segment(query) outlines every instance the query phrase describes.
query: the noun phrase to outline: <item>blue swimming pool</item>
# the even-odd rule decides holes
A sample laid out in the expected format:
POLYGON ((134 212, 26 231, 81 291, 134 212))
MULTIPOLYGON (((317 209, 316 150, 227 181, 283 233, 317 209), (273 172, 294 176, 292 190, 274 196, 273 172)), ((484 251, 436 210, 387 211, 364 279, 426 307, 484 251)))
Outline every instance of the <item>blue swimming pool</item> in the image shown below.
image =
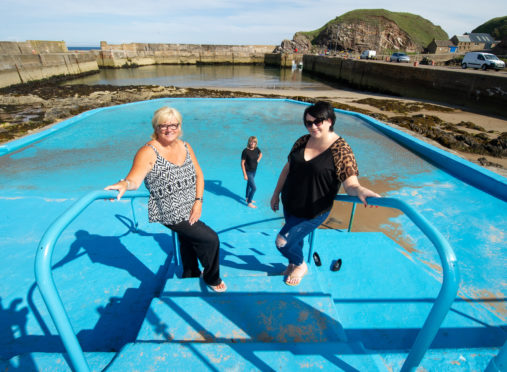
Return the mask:
MULTIPOLYGON (((293 142, 306 132, 302 123, 303 103, 288 100, 240 99, 169 98, 93 110, 56 125, 54 132, 39 134, 1 146, 0 167, 0 204, 4 218, 0 221, 0 248, 3 258, 0 264, 0 293, 5 335, 1 335, 0 348, 6 350, 0 357, 8 359, 23 352, 42 351, 58 350, 58 341, 46 311, 34 286, 33 263, 35 248, 45 230, 58 215, 86 193, 97 190, 125 176, 137 149, 148 141, 151 131, 151 114, 158 108, 166 105, 176 107, 183 115, 183 139, 192 143, 206 180, 203 220, 223 235, 239 224, 274 232, 281 224, 281 215, 269 210, 269 200, 278 176, 293 142), (257 174, 257 211, 241 205, 245 186, 240 167, 240 155, 250 135, 256 135, 264 155, 257 174)), ((506 318, 505 286, 507 209, 505 199, 507 184, 505 179, 398 132, 394 131, 371 119, 338 111, 335 131, 351 145, 358 161, 361 181, 384 196, 402 199, 433 223, 449 242, 456 253, 462 278, 459 296, 463 300, 472 300, 473 305, 464 310, 458 302, 456 311, 467 311, 467 319, 496 330, 484 339, 485 346, 498 346, 506 318), (485 187, 480 187, 481 182, 463 181, 451 168, 468 167, 471 173, 488 180, 485 187), (407 145, 410 141, 426 149, 421 156, 407 145), (491 184, 497 192, 490 193, 491 184)), ((105 337, 102 344, 93 346, 98 336, 85 336, 101 329, 100 321, 114 308, 114 297, 125 297, 133 284, 148 293, 156 293, 167 268, 169 238, 158 225, 145 224, 141 235, 129 235, 130 203, 96 202, 72 223, 59 240, 54 260, 58 284, 62 287, 73 322, 89 351, 100 350, 115 344, 115 340, 105 337), (110 278, 114 284, 105 295, 101 284, 94 285, 103 277, 110 278), (156 251, 143 249, 146 240, 157 245, 156 251), (79 303, 79 298, 86 289, 86 304, 79 303), (114 264, 119 256, 123 262, 120 266, 114 264)), ((394 250, 417 266, 437 283, 441 276, 440 261, 428 240, 401 214, 382 214, 373 218, 362 231, 382 233, 395 241, 394 250)), ((389 263, 382 259, 392 254, 370 248, 364 269, 389 273, 389 263)), ((140 216, 146 213, 145 203, 137 201, 135 207, 140 216)), ((368 219, 369 210, 360 210, 358 218, 368 219)), ((130 337, 126 328, 122 337, 115 335, 118 339, 130 337)), ((232 247, 224 244, 223 249, 232 253, 232 247)))

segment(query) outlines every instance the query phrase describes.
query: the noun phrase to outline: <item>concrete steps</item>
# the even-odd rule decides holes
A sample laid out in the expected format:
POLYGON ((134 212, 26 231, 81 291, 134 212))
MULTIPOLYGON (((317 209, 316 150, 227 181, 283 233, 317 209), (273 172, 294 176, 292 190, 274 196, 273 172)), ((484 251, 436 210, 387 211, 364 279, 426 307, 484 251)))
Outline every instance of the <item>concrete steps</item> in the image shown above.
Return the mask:
POLYGON ((132 370, 142 366, 142 370, 236 370, 240 371, 259 370, 315 369, 334 370, 384 370, 380 357, 368 354, 360 343, 348 341, 337 314, 331 295, 320 287, 317 269, 310 265, 309 272, 299 286, 293 287, 285 284, 280 273, 285 269, 284 258, 277 252, 274 242, 277 231, 240 231, 237 229, 220 234, 221 246, 221 274, 229 289, 224 293, 215 293, 209 289, 201 278, 168 279, 159 297, 153 299, 135 342, 126 345, 108 367, 108 371, 132 370))
POLYGON ((315 278, 310 274, 300 287, 290 287, 283 283, 281 276, 260 277, 239 277, 230 282, 227 293, 218 293, 210 292, 201 279, 169 280, 160 297, 153 300, 136 341, 159 341, 182 342, 194 341, 209 342, 322 342, 345 341, 343 329, 336 319, 336 314, 331 297, 318 289, 313 291, 312 283, 315 278))
POLYGON ((107 369, 107 371, 131 371, 136 370, 153 371, 287 371, 291 370, 322 371, 387 371, 380 357, 364 354, 359 345, 340 342, 316 343, 310 344, 304 343, 193 343, 133 343, 125 346, 107 369))

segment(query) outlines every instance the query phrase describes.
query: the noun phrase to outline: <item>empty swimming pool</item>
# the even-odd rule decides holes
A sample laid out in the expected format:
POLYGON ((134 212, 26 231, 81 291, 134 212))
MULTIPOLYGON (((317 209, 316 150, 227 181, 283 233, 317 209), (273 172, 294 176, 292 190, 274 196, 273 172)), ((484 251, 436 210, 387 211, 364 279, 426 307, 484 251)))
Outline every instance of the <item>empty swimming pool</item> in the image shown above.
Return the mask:
MULTIPOLYGON (((281 225, 281 215, 269 210, 269 201, 278 176, 293 142, 306 132, 301 120, 305 104, 284 100, 254 99, 186 99, 178 98, 149 101, 90 111, 56 125, 56 130, 13 142, 0 147, 4 154, 0 159, 0 204, 3 216, 0 228, 2 254, 0 291, 2 314, 6 314, 0 344, 5 363, 34 363, 35 357, 24 359, 20 355, 25 353, 61 351, 61 347, 45 308, 34 288, 33 259, 38 242, 50 223, 80 197, 124 177, 138 148, 150 139, 152 113, 159 107, 168 105, 177 108, 183 115, 183 138, 193 146, 205 176, 205 201, 202 219, 223 236, 222 242, 232 245, 226 237, 230 230, 239 226, 269 233, 281 225), (240 166, 240 155, 250 135, 256 135, 264 155, 257 174, 257 210, 246 208, 243 203, 244 182, 240 166)), ((505 206, 506 184, 505 179, 394 131, 396 136, 385 135, 391 130, 371 119, 338 112, 335 131, 352 146, 358 162, 361 182, 385 196, 402 199, 433 223, 456 251, 462 279, 459 298, 472 301, 469 307, 457 302, 456 312, 466 312, 464 319, 490 331, 475 330, 462 337, 481 339, 475 346, 500 347, 505 318, 505 230, 507 215, 505 206), (447 156, 476 174, 494 181, 496 193, 460 178, 459 173, 442 167, 441 156, 447 156), (418 145, 430 150, 418 155, 418 145)), ((143 234, 132 235, 129 203, 96 202, 71 224, 59 240, 53 263, 57 282, 72 322, 86 351, 99 352, 120 349, 139 328, 139 318, 131 317, 132 328, 124 327, 114 320, 116 297, 128 302, 134 311, 146 311, 146 301, 161 290, 160 283, 175 273, 167 273, 171 253, 167 250, 170 240, 163 228, 141 221, 143 234), (104 277, 111 280, 107 286, 100 283, 104 277), (156 244, 157 249, 147 249, 148 244, 156 244)), ((441 275, 439 260, 430 243, 403 215, 360 210, 356 222, 357 231, 379 232, 395 240, 394 249, 438 282, 441 275)), ((389 262, 383 259, 393 254, 370 247, 365 252, 366 242, 358 240, 358 251, 371 256, 362 260, 369 270, 390 275, 389 262)), ((341 209, 347 208, 338 204, 329 226, 342 227, 341 209)), ((328 258, 348 254, 338 246, 328 248, 328 258)), ((222 245, 228 256, 227 266, 234 267, 232 246, 222 245)), ((139 216, 146 214, 146 204, 141 199, 134 204, 139 216)), ((401 336, 391 347, 405 349, 401 336)), ((466 330, 475 329, 467 323, 466 330)), ((267 253, 259 250, 259 257, 267 253)))

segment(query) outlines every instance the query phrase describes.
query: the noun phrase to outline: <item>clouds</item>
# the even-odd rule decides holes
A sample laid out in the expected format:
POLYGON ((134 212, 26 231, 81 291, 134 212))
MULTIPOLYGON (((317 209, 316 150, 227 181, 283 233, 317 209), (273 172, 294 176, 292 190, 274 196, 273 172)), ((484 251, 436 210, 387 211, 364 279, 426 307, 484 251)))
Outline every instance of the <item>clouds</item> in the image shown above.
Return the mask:
POLYGON ((291 39, 296 31, 310 31, 320 27, 337 16, 355 9, 370 9, 383 8, 391 11, 415 13, 440 26, 451 36, 469 31, 493 17, 505 15, 504 0, 488 0, 488 7, 479 7, 476 2, 426 0, 426 2, 357 0, 352 5, 334 0, 317 0, 313 1, 289 0, 190 0, 172 3, 166 0, 146 0, 142 2, 131 0, 89 0, 85 2, 70 1, 0 0, 2 5, 0 40, 22 41, 31 39, 54 40, 65 40, 68 45, 98 45, 102 39, 110 43, 133 42, 216 44, 259 44, 278 45, 284 39, 291 39))

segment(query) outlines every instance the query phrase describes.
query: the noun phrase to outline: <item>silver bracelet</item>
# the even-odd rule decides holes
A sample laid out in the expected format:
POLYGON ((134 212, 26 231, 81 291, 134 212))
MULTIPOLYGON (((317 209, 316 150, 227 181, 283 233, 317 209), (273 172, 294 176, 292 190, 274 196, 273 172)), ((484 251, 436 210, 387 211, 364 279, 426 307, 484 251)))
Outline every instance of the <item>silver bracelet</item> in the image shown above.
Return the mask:
POLYGON ((127 179, 121 179, 119 182, 125 181, 127 184, 127 190, 129 190, 130 186, 130 181, 127 179))

